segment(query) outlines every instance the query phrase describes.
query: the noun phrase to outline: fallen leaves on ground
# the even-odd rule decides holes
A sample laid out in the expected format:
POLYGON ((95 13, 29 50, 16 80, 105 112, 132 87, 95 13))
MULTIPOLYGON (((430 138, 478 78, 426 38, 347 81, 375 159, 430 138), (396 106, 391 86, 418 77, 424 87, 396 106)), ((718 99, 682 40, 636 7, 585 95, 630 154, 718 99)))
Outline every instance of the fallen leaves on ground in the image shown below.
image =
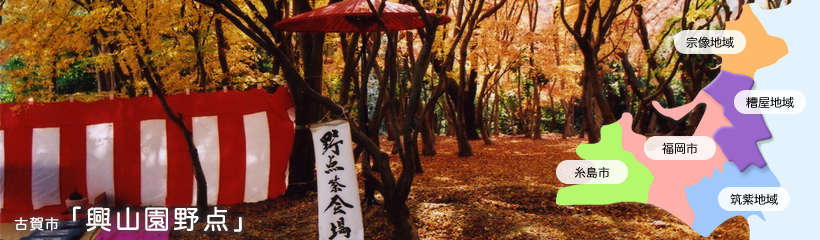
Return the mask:
MULTIPOLYGON (((587 141, 576 138, 562 139, 558 134, 548 133, 541 141, 515 136, 493 136, 494 145, 486 145, 480 140, 471 141, 474 157, 458 157, 456 140, 452 137, 438 137, 435 156, 421 156, 424 173, 416 175, 408 202, 421 239, 702 239, 698 233, 668 212, 651 204, 631 203, 620 203, 605 205, 588 205, 560 206, 555 204, 556 192, 565 185, 555 178, 555 169, 561 161, 581 159, 575 152, 575 146, 587 141)), ((318 239, 316 194, 300 199, 280 198, 257 203, 246 203, 219 207, 228 210, 229 229, 235 228, 237 217, 243 216, 243 233, 207 233, 203 231, 204 225, 199 225, 196 231, 172 231, 172 239, 242 239, 253 238, 276 239, 318 239)), ((393 228, 382 206, 362 206, 366 239, 389 239, 393 228)), ((727 220, 714 231, 708 239, 749 239, 749 227, 745 218, 737 216, 727 220)), ((401 167, 398 155, 391 155, 391 166, 397 176, 401 167)), ((384 152, 391 152, 393 144, 383 136, 381 145, 384 152)), ((364 192, 359 175, 361 195, 364 192)), ((357 163, 357 172, 362 170, 357 163)))

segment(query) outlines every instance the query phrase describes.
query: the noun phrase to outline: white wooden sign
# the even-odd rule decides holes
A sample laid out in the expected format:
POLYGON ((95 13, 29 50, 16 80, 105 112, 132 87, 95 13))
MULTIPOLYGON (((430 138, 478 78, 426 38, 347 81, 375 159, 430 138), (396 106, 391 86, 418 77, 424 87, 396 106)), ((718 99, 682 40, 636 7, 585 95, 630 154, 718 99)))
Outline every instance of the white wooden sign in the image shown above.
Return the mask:
POLYGON ((361 209, 354 160, 351 136, 348 122, 343 120, 336 120, 327 123, 313 124, 310 127, 312 133, 316 163, 318 192, 319 234, 319 239, 364 239, 361 209))

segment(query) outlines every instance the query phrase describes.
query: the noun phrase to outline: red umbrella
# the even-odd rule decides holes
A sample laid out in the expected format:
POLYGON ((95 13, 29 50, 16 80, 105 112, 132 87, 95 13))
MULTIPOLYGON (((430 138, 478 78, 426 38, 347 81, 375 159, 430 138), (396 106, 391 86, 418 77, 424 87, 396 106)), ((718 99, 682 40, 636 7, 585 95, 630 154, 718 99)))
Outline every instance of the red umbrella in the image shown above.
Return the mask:
MULTIPOLYGON (((341 2, 332 4, 280 21, 275 24, 276 28, 287 31, 300 32, 373 32, 377 31, 377 18, 371 10, 366 0, 348 0, 341 2)), ((388 1, 382 14, 382 18, 389 31, 423 28, 425 26, 417 11, 414 7, 388 1)), ((438 18, 437 25, 449 23, 451 19, 445 15, 438 18)), ((374 8, 378 9, 381 3, 379 0, 370 0, 373 4, 374 8)), ((435 19, 436 13, 426 12, 431 19, 435 19)))

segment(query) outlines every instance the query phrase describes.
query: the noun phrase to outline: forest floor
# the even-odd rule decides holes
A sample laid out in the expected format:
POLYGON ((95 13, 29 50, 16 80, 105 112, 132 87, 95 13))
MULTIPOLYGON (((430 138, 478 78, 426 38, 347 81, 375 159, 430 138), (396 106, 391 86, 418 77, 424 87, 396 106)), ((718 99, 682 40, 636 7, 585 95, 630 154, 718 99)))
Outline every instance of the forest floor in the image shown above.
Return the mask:
MULTIPOLYGON (((437 156, 421 156, 424 173, 416 175, 408 202, 420 237, 424 239, 749 239, 749 227, 745 218, 738 216, 729 219, 712 232, 710 238, 704 238, 680 220, 666 211, 651 204, 633 203, 621 203, 606 205, 588 205, 562 206, 554 204, 559 188, 569 186, 557 180, 554 170, 561 161, 581 159, 575 152, 575 146, 587 141, 578 138, 562 139, 559 134, 545 133, 543 140, 533 140, 519 136, 493 136, 494 145, 486 145, 480 140, 471 141, 474 156, 467 158, 458 157, 455 137, 439 137, 436 144, 437 156)), ((219 207, 228 210, 229 229, 234 229, 238 215, 243 217, 243 233, 214 234, 202 231, 203 223, 198 224, 196 232, 172 231, 171 239, 317 239, 317 204, 316 194, 300 199, 279 198, 258 203, 247 203, 219 207)), ((393 228, 383 207, 362 205, 366 239, 389 239, 393 228)), ((391 155, 391 165, 397 175, 400 165, 397 155, 391 155)), ((382 137, 382 150, 389 153, 393 144, 382 137)), ((363 194, 362 184, 359 191, 363 194)))

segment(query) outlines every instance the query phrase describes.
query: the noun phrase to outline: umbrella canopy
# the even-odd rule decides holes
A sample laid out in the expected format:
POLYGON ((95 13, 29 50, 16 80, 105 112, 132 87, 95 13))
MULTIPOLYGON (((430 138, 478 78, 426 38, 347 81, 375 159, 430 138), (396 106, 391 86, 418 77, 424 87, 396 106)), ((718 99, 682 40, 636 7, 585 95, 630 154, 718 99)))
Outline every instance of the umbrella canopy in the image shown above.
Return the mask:
MULTIPOLYGON (((336 3, 294 16, 276 23, 275 27, 282 30, 297 32, 373 32, 377 31, 377 22, 378 20, 371 10, 366 0, 347 0, 342 2, 336 3)), ((414 7, 388 1, 382 14, 382 18, 388 29, 381 29, 382 31, 387 30, 394 31, 401 30, 422 28, 425 26, 417 11, 414 7)), ((437 25, 449 23, 450 18, 446 16, 441 16, 438 20, 437 25)), ((380 0, 370 0, 378 11, 380 4, 380 0)), ((431 19, 435 19, 436 13, 426 12, 431 19)))

